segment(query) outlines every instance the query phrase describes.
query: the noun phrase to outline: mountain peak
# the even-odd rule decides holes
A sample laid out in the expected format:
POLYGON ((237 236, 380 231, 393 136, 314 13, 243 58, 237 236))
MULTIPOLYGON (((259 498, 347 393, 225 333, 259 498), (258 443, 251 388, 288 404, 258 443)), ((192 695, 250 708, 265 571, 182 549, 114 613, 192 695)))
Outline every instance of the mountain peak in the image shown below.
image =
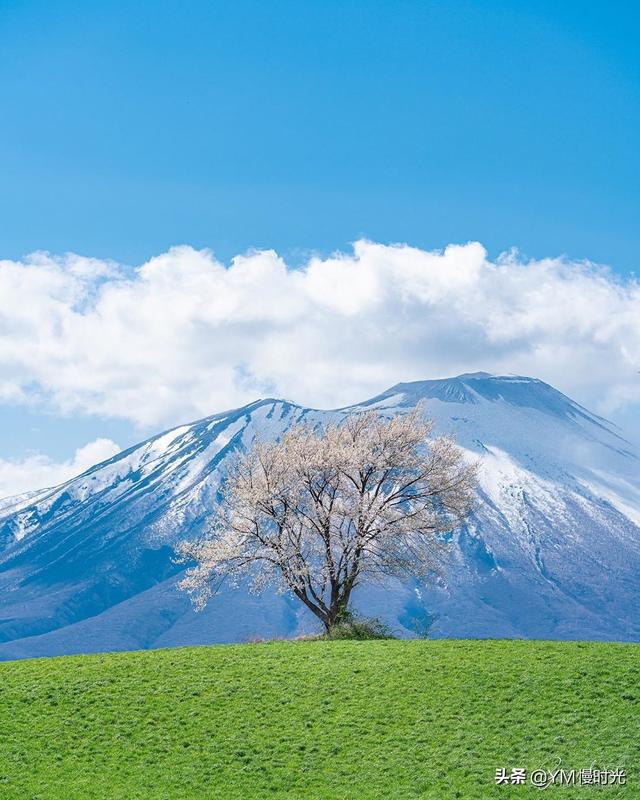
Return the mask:
POLYGON ((488 402, 506 404, 512 407, 535 410, 556 417, 572 420, 580 419, 602 427, 605 421, 593 414, 552 386, 537 378, 513 374, 497 374, 479 371, 442 379, 436 379, 398 383, 379 395, 361 404, 367 406, 389 405, 391 400, 395 406, 406 407, 413 406, 422 401, 438 401, 448 403, 475 405, 488 402))
POLYGON ((452 379, 459 380, 472 380, 485 378, 498 377, 487 372, 480 371, 478 372, 468 373, 464 373, 457 376, 452 379))
MULTIPOLYGON (((324 411, 267 398, 159 434, 55 488, 0 505, 0 659, 136 647, 181 645, 298 634, 304 626, 282 598, 269 598, 257 604, 238 589, 217 599, 204 616, 196 616, 175 588, 183 566, 175 560, 175 543, 203 535, 220 496, 219 488, 233 451, 255 441, 277 439, 303 420, 316 427, 340 420, 345 413, 371 408, 385 415, 404 412, 424 400, 437 433, 451 434, 480 464, 480 500, 473 522, 453 543, 456 549, 446 587, 428 589, 423 608, 440 615, 442 635, 638 638, 640 631, 635 610, 640 583, 640 487, 635 454, 604 423, 548 384, 534 378, 476 372, 443 379, 400 383, 368 402, 340 410, 324 411), (602 568, 618 580, 602 583, 602 568)), ((377 606, 397 628, 421 613, 412 585, 384 591, 377 606)))

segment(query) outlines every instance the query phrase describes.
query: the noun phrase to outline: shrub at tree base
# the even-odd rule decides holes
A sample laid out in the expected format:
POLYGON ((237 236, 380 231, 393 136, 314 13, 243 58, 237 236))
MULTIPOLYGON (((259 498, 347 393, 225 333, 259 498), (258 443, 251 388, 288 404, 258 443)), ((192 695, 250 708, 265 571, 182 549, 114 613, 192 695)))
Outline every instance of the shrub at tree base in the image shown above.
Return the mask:
POLYGON ((369 640, 392 639, 396 639, 388 625, 376 618, 357 618, 347 613, 346 617, 337 622, 328 632, 324 634, 321 638, 329 640, 369 640))

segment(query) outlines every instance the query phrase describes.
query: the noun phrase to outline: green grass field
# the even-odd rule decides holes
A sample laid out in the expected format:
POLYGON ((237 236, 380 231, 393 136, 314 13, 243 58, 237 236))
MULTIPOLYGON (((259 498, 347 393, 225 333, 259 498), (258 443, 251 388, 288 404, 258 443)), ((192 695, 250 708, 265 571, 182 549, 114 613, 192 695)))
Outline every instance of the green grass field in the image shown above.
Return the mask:
POLYGON ((560 759, 566 768, 625 767, 629 778, 626 787, 548 787, 550 797, 640 797, 640 645, 506 641, 304 641, 181 649, 16 662, 0 664, 0 798, 73 800, 77 798, 122 799, 217 798, 247 800, 258 798, 368 799, 403 798, 523 798, 541 795, 539 790, 529 786, 495 786, 496 767, 552 768, 560 759))

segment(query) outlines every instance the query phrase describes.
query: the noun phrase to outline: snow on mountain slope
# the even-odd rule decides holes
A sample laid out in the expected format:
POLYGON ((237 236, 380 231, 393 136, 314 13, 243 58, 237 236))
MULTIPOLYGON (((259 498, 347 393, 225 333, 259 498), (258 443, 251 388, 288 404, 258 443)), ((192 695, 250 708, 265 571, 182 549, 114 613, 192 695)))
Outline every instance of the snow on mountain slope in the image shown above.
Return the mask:
POLYGON ((454 538, 446 580, 434 587, 399 585, 362 589, 357 600, 362 609, 384 617, 405 635, 421 628, 428 614, 437 613, 436 634, 446 636, 526 636, 553 638, 640 639, 636 610, 640 587, 640 458, 616 429, 543 382, 528 378, 477 373, 446 380, 400 384, 356 407, 327 412, 307 409, 279 400, 265 400, 168 431, 122 453, 61 486, 0 504, 0 658, 234 640, 288 634, 313 628, 313 621, 295 602, 273 594, 259 601, 240 590, 230 591, 213 600, 205 612, 197 615, 174 586, 182 567, 174 562, 172 546, 180 537, 192 537, 202 529, 215 498, 226 455, 255 436, 276 437, 302 418, 322 423, 358 409, 375 408, 384 414, 401 413, 421 402, 439 432, 452 433, 471 456, 481 459, 479 508, 468 526, 454 538))

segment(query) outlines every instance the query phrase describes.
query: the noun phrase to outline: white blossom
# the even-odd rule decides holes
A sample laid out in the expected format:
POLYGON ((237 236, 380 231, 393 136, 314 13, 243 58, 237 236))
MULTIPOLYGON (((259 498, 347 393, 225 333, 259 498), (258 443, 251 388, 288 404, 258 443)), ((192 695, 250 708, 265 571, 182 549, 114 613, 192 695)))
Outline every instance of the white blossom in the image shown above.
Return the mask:
POLYGON ((318 430, 304 424, 295 426, 278 442, 255 441, 248 451, 235 455, 221 490, 221 499, 205 538, 180 544, 178 551, 183 560, 196 562, 179 585, 190 594, 197 608, 203 607, 225 579, 235 584, 247 578, 256 593, 268 586, 296 595, 329 629, 346 610, 354 587, 365 581, 392 575, 425 579, 437 569, 444 544, 442 534, 460 526, 471 510, 477 471, 450 437, 430 438, 432 423, 423 419, 421 408, 387 419, 372 411, 346 416, 342 422, 318 430))

